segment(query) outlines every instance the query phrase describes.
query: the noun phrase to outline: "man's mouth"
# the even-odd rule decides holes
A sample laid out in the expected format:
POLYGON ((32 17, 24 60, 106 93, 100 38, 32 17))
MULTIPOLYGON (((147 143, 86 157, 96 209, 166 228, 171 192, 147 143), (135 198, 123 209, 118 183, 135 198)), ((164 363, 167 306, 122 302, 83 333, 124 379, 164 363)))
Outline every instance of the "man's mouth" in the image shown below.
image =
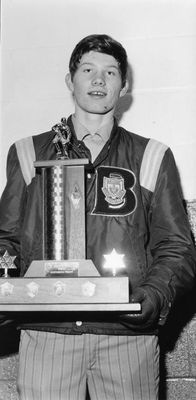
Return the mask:
POLYGON ((106 93, 99 91, 91 91, 87 93, 91 96, 105 97, 106 95, 106 93))

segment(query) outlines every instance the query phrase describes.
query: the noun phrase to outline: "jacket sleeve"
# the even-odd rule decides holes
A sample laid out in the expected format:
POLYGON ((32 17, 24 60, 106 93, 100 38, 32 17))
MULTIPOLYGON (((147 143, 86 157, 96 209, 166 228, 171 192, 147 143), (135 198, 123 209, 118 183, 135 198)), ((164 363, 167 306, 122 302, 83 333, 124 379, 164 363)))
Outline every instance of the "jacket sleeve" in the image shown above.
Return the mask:
POLYGON ((160 293, 163 300, 160 320, 160 324, 164 323, 170 308, 175 301, 184 294, 193 288, 195 282, 196 270, 196 254, 191 235, 190 228, 185 208, 183 204, 183 200, 179 177, 172 152, 169 148, 165 153, 160 168, 152 198, 149 214, 150 240, 150 250, 152 258, 152 266, 143 286, 148 285, 155 289, 160 293))
POLYGON ((6 249, 10 255, 20 256, 20 241, 22 225, 23 221, 26 198, 26 190, 27 186, 24 180, 17 154, 16 147, 14 143, 10 149, 8 153, 7 164, 7 183, 2 195, 0 202, 0 254, 4 253, 6 249))

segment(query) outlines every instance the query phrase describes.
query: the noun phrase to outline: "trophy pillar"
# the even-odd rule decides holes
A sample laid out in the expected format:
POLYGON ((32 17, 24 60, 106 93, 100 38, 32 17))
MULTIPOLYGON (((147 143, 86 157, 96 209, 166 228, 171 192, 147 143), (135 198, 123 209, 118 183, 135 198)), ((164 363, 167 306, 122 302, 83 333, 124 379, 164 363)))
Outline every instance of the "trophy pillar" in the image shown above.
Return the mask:
POLYGON ((84 169, 89 160, 85 159, 77 159, 75 160, 56 160, 35 162, 35 168, 41 168, 42 180, 43 202, 43 241, 42 245, 43 251, 43 260, 53 260, 86 259, 85 232, 85 224, 84 169))

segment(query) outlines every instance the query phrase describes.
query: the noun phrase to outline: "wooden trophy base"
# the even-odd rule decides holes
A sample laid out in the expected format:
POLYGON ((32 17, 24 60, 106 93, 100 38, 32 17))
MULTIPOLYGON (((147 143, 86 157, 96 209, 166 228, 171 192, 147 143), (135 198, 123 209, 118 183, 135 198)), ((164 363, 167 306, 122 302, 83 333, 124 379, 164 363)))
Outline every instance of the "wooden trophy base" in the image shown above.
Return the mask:
POLYGON ((140 312, 140 304, 136 303, 129 303, 129 281, 128 277, 101 277, 91 260, 64 260, 60 261, 48 260, 40 260, 32 262, 24 278, 0 278, 0 311, 98 311, 115 311, 140 312))

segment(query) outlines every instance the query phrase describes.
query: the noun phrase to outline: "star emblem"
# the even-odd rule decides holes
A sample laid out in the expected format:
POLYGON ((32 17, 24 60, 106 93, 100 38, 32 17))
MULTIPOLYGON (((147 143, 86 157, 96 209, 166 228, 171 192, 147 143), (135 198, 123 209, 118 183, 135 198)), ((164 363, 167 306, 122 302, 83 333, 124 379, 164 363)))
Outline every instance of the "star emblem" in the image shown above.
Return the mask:
POLYGON ((8 270, 11 269, 15 269, 17 268, 13 262, 16 257, 17 256, 12 256, 8 253, 7 249, 3 255, 4 256, 0 256, 0 268, 3 269, 4 269, 4 273, 3 277, 6 278, 8 277, 8 270))
POLYGON ((13 261, 15 260, 16 256, 12 256, 8 253, 7 249, 4 254, 2 255, 4 256, 0 256, 0 268, 6 269, 4 268, 12 269, 16 268, 16 267, 13 261))
POLYGON ((106 261, 104 265, 103 266, 104 268, 112 271, 112 275, 115 276, 118 270, 126 268, 125 267, 125 265, 123 261, 124 255, 125 254, 121 254, 117 253, 115 249, 113 249, 111 253, 103 255, 106 261))

